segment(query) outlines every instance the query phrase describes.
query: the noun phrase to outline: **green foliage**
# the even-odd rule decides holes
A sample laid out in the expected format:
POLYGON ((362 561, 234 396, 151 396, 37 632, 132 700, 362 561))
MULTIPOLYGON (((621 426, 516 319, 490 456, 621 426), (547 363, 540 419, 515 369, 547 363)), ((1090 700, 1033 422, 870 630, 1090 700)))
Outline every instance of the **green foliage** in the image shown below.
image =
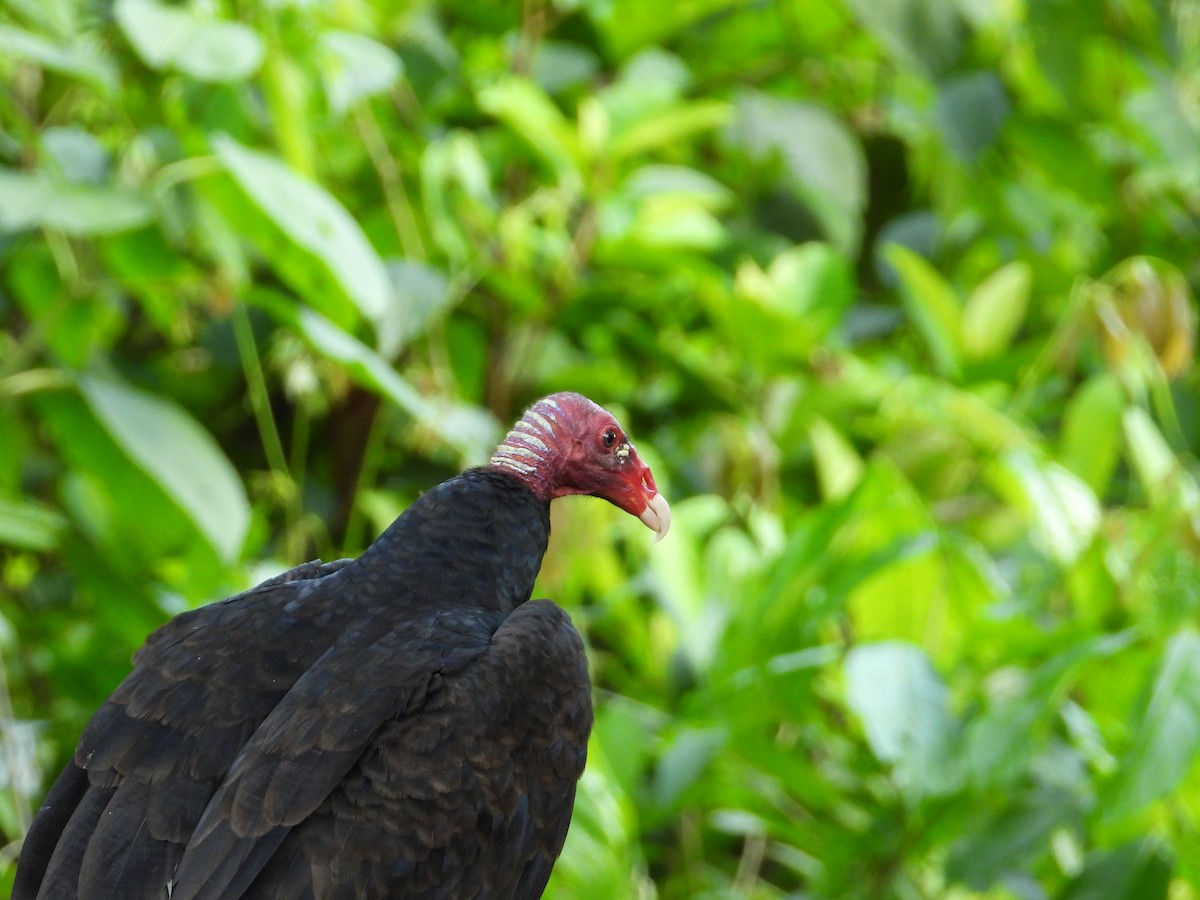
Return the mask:
POLYGON ((43 790, 147 633, 173 613, 231 593, 302 559, 356 553, 424 488, 487 456, 502 427, 542 392, 575 388, 621 413, 675 509, 672 535, 654 548, 638 524, 595 501, 562 500, 539 591, 567 605, 590 647, 598 710, 590 762, 550 897, 999 897, 1107 900, 1199 897, 1200 587, 1195 221, 1200 209, 1200 18, 1187 0, 831 0, 774 2, 312 3, 5 0, 0 9, 0 657, 0 885, 43 790))

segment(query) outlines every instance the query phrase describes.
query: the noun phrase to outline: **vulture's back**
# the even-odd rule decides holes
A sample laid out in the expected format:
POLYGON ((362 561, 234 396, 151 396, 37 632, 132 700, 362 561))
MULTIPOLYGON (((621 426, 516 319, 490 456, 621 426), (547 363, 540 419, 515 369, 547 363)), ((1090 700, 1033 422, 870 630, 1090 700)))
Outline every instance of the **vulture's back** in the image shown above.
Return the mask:
POLYGON ((526 602, 548 538, 547 506, 505 476, 476 469, 424 495, 360 560, 307 564, 232 599, 179 616, 154 633, 135 657, 135 668, 88 724, 75 754, 36 816, 20 858, 13 900, 73 898, 206 898, 539 897, 565 837, 591 722, 590 689, 582 643, 563 610, 546 601, 526 602), (431 559, 459 562, 431 581, 431 559))

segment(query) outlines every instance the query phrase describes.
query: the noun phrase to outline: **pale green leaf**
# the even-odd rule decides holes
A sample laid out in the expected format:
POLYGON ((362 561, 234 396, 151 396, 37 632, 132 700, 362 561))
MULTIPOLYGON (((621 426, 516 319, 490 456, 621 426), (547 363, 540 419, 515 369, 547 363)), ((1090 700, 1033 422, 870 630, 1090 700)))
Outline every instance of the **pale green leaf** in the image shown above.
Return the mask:
POLYGON ((1193 477, 1185 470, 1148 413, 1140 407, 1129 407, 1122 413, 1122 423, 1131 463, 1151 502, 1156 505, 1175 506, 1188 511, 1200 511, 1200 488, 1193 477))
POLYGON ((357 382, 389 399, 459 452, 467 463, 476 464, 484 462, 499 437, 499 425, 484 411, 465 405, 427 400, 381 356, 327 319, 308 309, 292 310, 291 320, 306 340, 322 355, 343 365, 357 382))
POLYGON ((1101 521, 1101 508, 1098 500, 1087 484, 1061 465, 1038 458, 1024 449, 1016 449, 1005 455, 994 472, 998 487, 1028 518, 1041 545, 1050 556, 1063 565, 1071 564, 1091 542, 1101 521))
POLYGON ((507 77, 481 90, 478 99, 481 108, 489 114, 501 120, 525 140, 533 151, 545 159, 560 179, 579 180, 580 150, 574 129, 562 113, 542 90, 532 82, 518 77, 507 77))
POLYGON ((816 416, 809 426, 809 435, 822 493, 828 501, 838 501, 850 494, 860 481, 864 470, 863 460, 851 444, 825 419, 816 416))
POLYGON ((80 377, 77 386, 92 412, 123 452, 160 486, 188 516, 221 558, 229 561, 237 557, 251 517, 246 494, 234 468, 208 432, 190 414, 169 400, 132 387, 112 377, 91 375, 80 377))
POLYGON ((1106 490, 1120 456, 1122 429, 1122 414, 1126 404, 1125 392, 1115 376, 1107 372, 1092 377, 1077 389, 1064 410, 1060 439, 1059 459, 1064 465, 1081 478, 1101 497, 1106 490))
POLYGON ((1026 791, 1000 812, 968 824, 969 831, 952 845, 946 864, 946 873, 950 878, 964 882, 974 890, 984 891, 1008 872, 1020 871, 1031 858, 1043 852, 1052 833, 1071 819, 1074 809, 1070 796, 1061 788, 1047 787, 1026 791))
POLYGON ((229 136, 219 135, 213 138, 213 145, 222 163, 245 193, 289 239, 320 262, 362 314, 372 321, 379 320, 391 298, 391 291, 384 264, 355 220, 339 202, 322 187, 298 174, 277 158, 243 146, 229 136))
POLYGON ((996 73, 989 71, 979 71, 955 77, 939 85, 938 98, 935 115, 943 140, 950 151, 960 162, 974 164, 984 152, 993 145, 1010 113, 1011 106, 1004 84, 996 73))
POLYGON ((264 51, 262 41, 254 30, 244 23, 214 19, 204 16, 192 8, 167 5, 154 0, 115 0, 114 13, 118 23, 138 54, 147 65, 156 69, 174 69, 201 80, 222 82, 243 80, 253 74, 261 63, 264 51))
POLYGON ((721 128, 730 120, 734 108, 724 101, 706 100, 678 104, 632 125, 621 133, 614 135, 604 151, 605 156, 615 161, 647 153, 665 147, 671 147, 687 140, 695 135, 721 128))
POLYGON ((961 55, 965 31, 958 11, 960 4, 934 0, 849 0, 849 7, 866 30, 874 36, 890 54, 903 64, 933 77, 950 67, 961 55))
POLYGON ((1136 812, 1173 789, 1193 768, 1200 750, 1200 632, 1188 628, 1177 633, 1167 642, 1162 659, 1152 679, 1145 708, 1134 719, 1131 728, 1131 744, 1121 758, 1104 807, 1105 818, 1114 820, 1136 812))
POLYGON ((953 789, 957 776, 954 770, 954 747, 957 736, 957 726, 949 707, 948 690, 923 651, 913 645, 899 642, 883 642, 856 646, 846 657, 845 670, 847 704, 861 722, 872 750, 880 761, 893 766, 896 778, 906 796, 913 801, 953 789))
POLYGON ((928 347, 938 369, 943 375, 958 379, 961 367, 960 355, 962 344, 962 312, 957 295, 949 283, 923 258, 909 249, 898 244, 891 244, 884 251, 885 260, 895 269, 900 280, 902 299, 910 317, 928 347))
POLYGON ((40 227, 55 229, 77 236, 116 233, 145 225, 153 218, 154 208, 148 197, 140 193, 108 185, 69 182, 39 171, 34 172, 0 169, 0 233, 20 231, 40 227))
POLYGON ((67 523, 63 516, 54 510, 32 501, 10 501, 0 500, 0 544, 39 552, 47 552, 56 548, 67 523))
POLYGON ((388 47, 365 36, 343 31, 328 31, 321 36, 322 66, 326 94, 334 112, 342 113, 359 100, 389 90, 400 78, 404 69, 398 55, 388 47))
POLYGON ((861 217, 866 201, 866 159, 857 137, 843 122, 827 109, 815 105, 749 92, 737 97, 735 113, 725 131, 729 140, 756 161, 769 162, 772 157, 779 157, 783 164, 785 184, 812 210, 830 241, 846 254, 854 255, 861 237, 861 217))
POLYGON ((1027 263, 1017 261, 1001 267, 973 289, 962 311, 962 347, 965 356, 972 359, 985 359, 997 356, 1007 349, 1024 321, 1032 284, 1032 272, 1027 263))
POLYGON ((28 60, 49 69, 86 79, 107 90, 115 88, 117 84, 117 74, 114 66, 96 44, 81 41, 57 42, 11 25, 0 23, 0 58, 14 58, 28 60))

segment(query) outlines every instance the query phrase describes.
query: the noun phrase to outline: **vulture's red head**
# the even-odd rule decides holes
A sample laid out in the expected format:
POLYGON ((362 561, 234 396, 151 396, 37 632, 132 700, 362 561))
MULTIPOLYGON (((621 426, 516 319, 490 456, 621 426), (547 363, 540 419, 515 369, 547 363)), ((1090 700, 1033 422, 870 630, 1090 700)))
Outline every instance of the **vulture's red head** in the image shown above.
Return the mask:
POLYGON ((584 494, 603 498, 640 519, 656 533, 656 542, 667 533, 670 523, 670 508, 658 491, 650 468, 643 463, 620 425, 611 414, 584 396, 569 392, 559 392, 541 399, 527 411, 497 448, 489 464, 515 475, 544 500, 572 494, 584 494))

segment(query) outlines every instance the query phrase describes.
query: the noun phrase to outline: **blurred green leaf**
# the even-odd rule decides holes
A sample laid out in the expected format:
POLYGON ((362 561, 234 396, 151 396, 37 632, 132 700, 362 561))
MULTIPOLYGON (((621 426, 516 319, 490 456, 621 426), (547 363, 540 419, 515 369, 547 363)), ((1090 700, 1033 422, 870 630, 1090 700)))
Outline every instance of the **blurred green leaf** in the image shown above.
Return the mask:
POLYGON ((855 646, 847 656, 844 665, 847 705, 861 721, 872 750, 879 760, 894 767, 896 779, 906 797, 914 803, 927 796, 947 793, 954 788, 959 776, 954 770, 954 746, 957 739, 957 726, 949 707, 949 692, 924 653, 914 646, 895 641, 855 646))
POLYGON ((479 105, 485 112, 503 121, 528 143, 529 147, 549 164, 559 179, 577 183, 580 178, 581 155, 577 137, 569 122, 544 92, 530 81, 515 77, 507 77, 482 89, 479 93, 479 105))
POLYGON ((52 550, 58 545, 59 539, 66 526, 66 520, 56 511, 39 504, 27 501, 15 502, 0 500, 0 543, 12 547, 45 552, 52 550))
POLYGON ((1170 894, 1172 862, 1154 839, 1143 839, 1130 842, 1108 850, 1099 850, 1089 854, 1083 869, 1060 896, 1062 900, 1165 900, 1170 894))
POLYGON ((977 72, 953 78, 939 85, 936 116, 943 138, 952 154, 962 162, 972 164, 995 142, 1010 112, 1010 104, 1002 81, 992 72, 977 72))
POLYGON ((0 56, 28 60, 50 69, 87 79, 108 92, 117 86, 116 68, 97 46, 87 41, 64 42, 56 41, 0 21, 0 56))
POLYGON ((749 91, 737 97, 734 116, 727 130, 729 140, 752 158, 761 161, 777 156, 783 160, 787 183, 814 212, 832 243, 848 256, 855 251, 860 239, 859 217, 866 201, 866 162, 857 138, 838 118, 824 108, 811 104, 780 100, 749 91))
POLYGON ((653 782, 652 795, 654 806, 652 815, 660 820, 671 814, 685 791, 697 783, 701 778, 705 769, 728 739, 727 730, 717 727, 699 729, 686 729, 677 734, 662 754, 653 782))
POLYGON ((321 36, 322 66, 326 93, 334 112, 343 113, 361 99, 387 91, 400 79, 404 68, 400 59, 389 47, 362 35, 341 31, 328 31, 321 36))
POLYGON ((233 560, 241 549, 249 522, 249 507, 243 486, 236 472, 209 433, 184 410, 166 399, 131 387, 111 376, 85 375, 78 379, 79 390, 92 412, 122 450, 171 496, 192 520, 222 559, 233 560))
POLYGON ((965 32, 957 4, 940 2, 936 0, 851 0, 848 4, 862 23, 889 52, 909 67, 930 76, 943 72, 956 61, 962 51, 965 32))
POLYGON ((1032 285, 1032 271, 1026 263, 1019 261, 1001 267, 977 285, 968 297, 962 311, 961 328, 963 354, 970 359, 987 359, 998 355, 1008 349, 1024 320, 1032 285))
POLYGON ((1149 415, 1139 407, 1130 406, 1122 414, 1122 423, 1131 463, 1151 502, 1157 506, 1165 506, 1193 512, 1200 510, 1200 488, 1193 477, 1182 466, 1149 415))
POLYGON ((1047 845, 1052 834, 1077 815, 1072 799, 1059 789, 1033 789, 1017 797, 1001 812, 970 828, 970 832, 952 846, 945 873, 952 879, 963 882, 973 890, 985 891, 1007 874, 1017 875, 1032 859, 1047 852, 1047 845))
POLYGON ((1063 565, 1071 564, 1093 539, 1101 521, 1101 507, 1088 485, 1059 464, 1038 459, 1026 450, 1018 449, 1006 454, 991 471, 998 489, 1024 512, 1047 554, 1063 565))
MULTIPOLYGON (((372 322, 379 319, 391 299, 386 271, 380 258, 353 218, 337 200, 320 186, 300 176, 275 157, 245 147, 227 135, 218 135, 211 140, 219 159, 246 194, 292 242, 319 260, 361 313, 372 322)), ((327 309, 328 299, 318 302, 320 308, 327 309)))
POLYGON ((444 315, 455 298, 445 274, 432 266, 411 260, 389 260, 386 265, 394 299, 385 309, 378 325, 380 353, 386 358, 393 357, 420 335, 434 322, 444 315))
POLYGON ((815 418, 809 426, 809 433, 824 497, 833 500, 841 500, 857 486, 863 471, 863 461, 846 439, 823 418, 815 418))
POLYGON ((715 101, 687 102, 655 113, 652 117, 634 124, 615 135, 602 152, 607 158, 618 161, 675 145, 697 134, 718 129, 728 122, 734 110, 728 103, 715 101))
POLYGON ((902 297, 909 315, 928 347, 941 374, 957 380, 960 374, 960 360, 963 343, 963 314, 959 300, 952 287, 926 260, 907 248, 893 243, 884 249, 885 260, 896 270, 900 280, 902 297))
POLYGON ((272 301, 261 295, 257 298, 276 315, 291 324, 315 350, 325 357, 344 366, 355 381, 387 398, 455 449, 464 460, 471 464, 482 464, 499 438, 499 428, 494 419, 481 410, 462 404, 432 401, 421 395, 382 357, 327 319, 310 310, 272 301))
POLYGON ((1098 496, 1102 496, 1108 487, 1121 453, 1122 418, 1126 403, 1125 393, 1116 377, 1106 372, 1091 378, 1076 391, 1064 410, 1059 456, 1062 463, 1086 482, 1098 496))
POLYGON ((1193 767, 1200 749, 1200 633, 1187 628, 1176 633, 1166 643, 1162 658, 1148 686, 1148 696, 1144 707, 1133 720, 1131 745, 1121 757, 1117 771, 1107 789, 1103 815, 1107 821, 1116 820, 1136 812, 1174 788, 1193 767))
POLYGON ((116 0, 113 9, 115 17, 129 41, 145 63, 155 69, 173 68, 193 77, 207 81, 239 81, 251 75, 259 68, 264 53, 262 41, 254 30, 243 23, 207 18, 195 11, 150 0, 116 0))
POLYGON ((22 231, 30 228, 45 227, 80 236, 113 233, 139 227, 151 221, 154 210, 149 198, 138 192, 106 185, 72 183, 39 171, 32 172, 0 169, 0 233, 22 231))

